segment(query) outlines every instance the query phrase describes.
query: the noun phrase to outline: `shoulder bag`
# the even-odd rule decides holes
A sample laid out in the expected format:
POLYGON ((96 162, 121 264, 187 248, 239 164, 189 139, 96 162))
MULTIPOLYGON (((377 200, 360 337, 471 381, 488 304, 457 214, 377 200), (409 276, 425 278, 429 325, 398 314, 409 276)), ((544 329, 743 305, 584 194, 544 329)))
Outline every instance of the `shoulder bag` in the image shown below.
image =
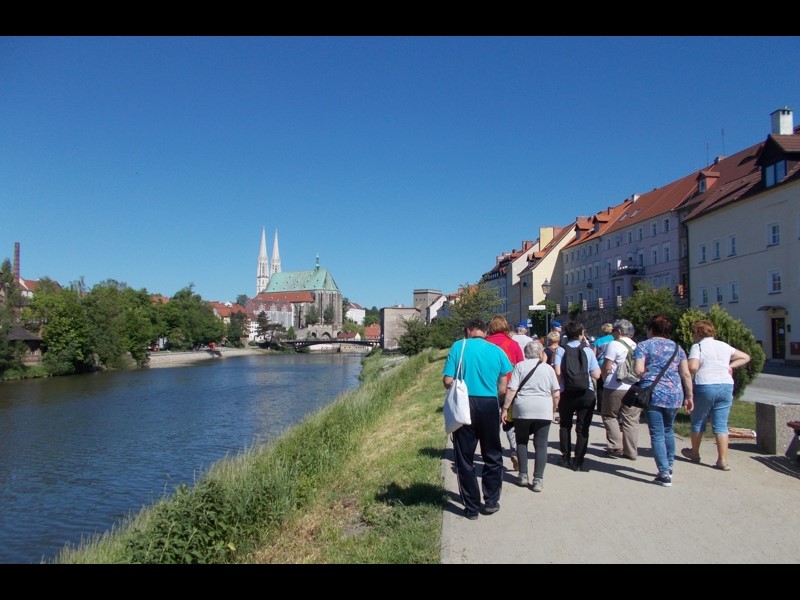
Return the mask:
POLYGON ((645 388, 641 387, 641 381, 632 384, 625 394, 622 399, 622 404, 628 407, 646 408, 649 404, 653 390, 656 386, 677 354, 679 346, 675 342, 675 349, 671 357, 661 370, 651 386, 645 388))
POLYGON ((451 434, 462 426, 471 424, 471 418, 468 389, 466 384, 462 377, 461 370, 466 341, 465 337, 462 344, 457 370, 453 383, 446 391, 443 409, 446 433, 451 434))
POLYGON ((510 405, 507 412, 506 419, 507 422, 511 422, 513 419, 513 410, 514 402, 521 389, 533 374, 538 367, 543 362, 540 360, 534 367, 521 381, 513 397, 510 405))

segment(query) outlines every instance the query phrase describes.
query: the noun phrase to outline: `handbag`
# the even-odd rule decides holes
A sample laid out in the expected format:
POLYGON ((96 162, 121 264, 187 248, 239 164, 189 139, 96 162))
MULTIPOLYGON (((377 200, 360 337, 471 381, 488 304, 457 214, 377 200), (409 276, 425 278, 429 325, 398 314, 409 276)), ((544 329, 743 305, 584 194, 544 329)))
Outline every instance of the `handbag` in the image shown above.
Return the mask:
POLYGON ((541 363, 541 359, 534 367, 521 381, 513 397, 510 405, 507 411, 506 422, 510 422, 513 421, 512 412, 514 402, 519 392, 541 363))
POLYGON ((646 408, 649 405, 653 390, 656 386, 677 354, 679 346, 675 342, 675 349, 671 357, 666 363, 657 376, 652 385, 645 388, 642 387, 640 382, 633 383, 622 398, 622 404, 628 407, 646 408))
POLYGON ((464 338, 462 345, 459 361, 453 384, 446 390, 443 411, 445 423, 445 429, 447 434, 451 434, 462 426, 471 424, 471 418, 468 389, 461 372, 464 351, 466 342, 466 338, 464 338))

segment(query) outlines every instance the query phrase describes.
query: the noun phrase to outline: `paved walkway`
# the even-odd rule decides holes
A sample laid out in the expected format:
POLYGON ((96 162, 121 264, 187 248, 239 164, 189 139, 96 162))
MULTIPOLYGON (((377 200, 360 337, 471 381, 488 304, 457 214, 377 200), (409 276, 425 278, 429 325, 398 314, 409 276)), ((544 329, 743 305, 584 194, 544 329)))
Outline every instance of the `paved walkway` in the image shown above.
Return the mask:
MULTIPOLYGON (((752 440, 731 440, 729 457, 730 471, 724 473, 711 467, 717 456, 713 440, 704 440, 701 450, 702 464, 693 464, 680 456, 680 449, 689 446, 688 439, 676 438, 676 458, 672 487, 666 488, 651 483, 656 474, 646 422, 640 425, 638 461, 605 457, 605 432, 599 415, 594 415, 587 458, 589 472, 577 472, 558 466, 558 425, 550 427, 548 459, 542 494, 517 486, 508 450, 505 457, 506 470, 498 513, 471 521, 464 517, 449 446, 443 464, 443 478, 450 500, 443 514, 441 562, 445 564, 556 563, 785 563, 800 564, 800 464, 786 457, 762 454, 752 440)), ((771 401, 797 401, 797 393, 773 393, 771 401)), ((529 444, 530 461, 532 470, 532 444, 529 444)), ((750 400, 755 400, 755 385, 750 400)))

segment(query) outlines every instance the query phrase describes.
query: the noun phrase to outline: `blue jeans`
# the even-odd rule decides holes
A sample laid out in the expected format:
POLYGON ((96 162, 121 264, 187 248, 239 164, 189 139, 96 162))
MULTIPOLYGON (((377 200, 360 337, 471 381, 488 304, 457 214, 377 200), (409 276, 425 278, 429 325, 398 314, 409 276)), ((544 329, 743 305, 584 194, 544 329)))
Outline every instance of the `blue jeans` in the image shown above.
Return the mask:
POLYGON ((701 384, 694 386, 694 408, 691 414, 691 433, 705 433, 706 427, 706 421, 710 418, 713 434, 729 434, 728 421, 733 402, 733 384, 701 384))
POLYGON ((674 463, 675 449, 675 444, 673 424, 679 409, 659 407, 649 404, 646 409, 647 418, 653 454, 657 467, 659 476, 669 476, 674 463))

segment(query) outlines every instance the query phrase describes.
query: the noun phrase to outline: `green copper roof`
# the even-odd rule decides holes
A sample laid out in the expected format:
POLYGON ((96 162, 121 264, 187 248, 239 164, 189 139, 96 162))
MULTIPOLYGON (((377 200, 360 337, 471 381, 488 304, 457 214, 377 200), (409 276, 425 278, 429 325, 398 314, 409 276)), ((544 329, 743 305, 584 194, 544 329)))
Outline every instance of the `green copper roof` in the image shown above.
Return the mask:
POLYGON ((317 268, 313 270, 284 272, 275 273, 271 275, 270 280, 265 291, 269 292, 316 291, 332 291, 339 292, 338 287, 329 272, 323 268, 317 268))

